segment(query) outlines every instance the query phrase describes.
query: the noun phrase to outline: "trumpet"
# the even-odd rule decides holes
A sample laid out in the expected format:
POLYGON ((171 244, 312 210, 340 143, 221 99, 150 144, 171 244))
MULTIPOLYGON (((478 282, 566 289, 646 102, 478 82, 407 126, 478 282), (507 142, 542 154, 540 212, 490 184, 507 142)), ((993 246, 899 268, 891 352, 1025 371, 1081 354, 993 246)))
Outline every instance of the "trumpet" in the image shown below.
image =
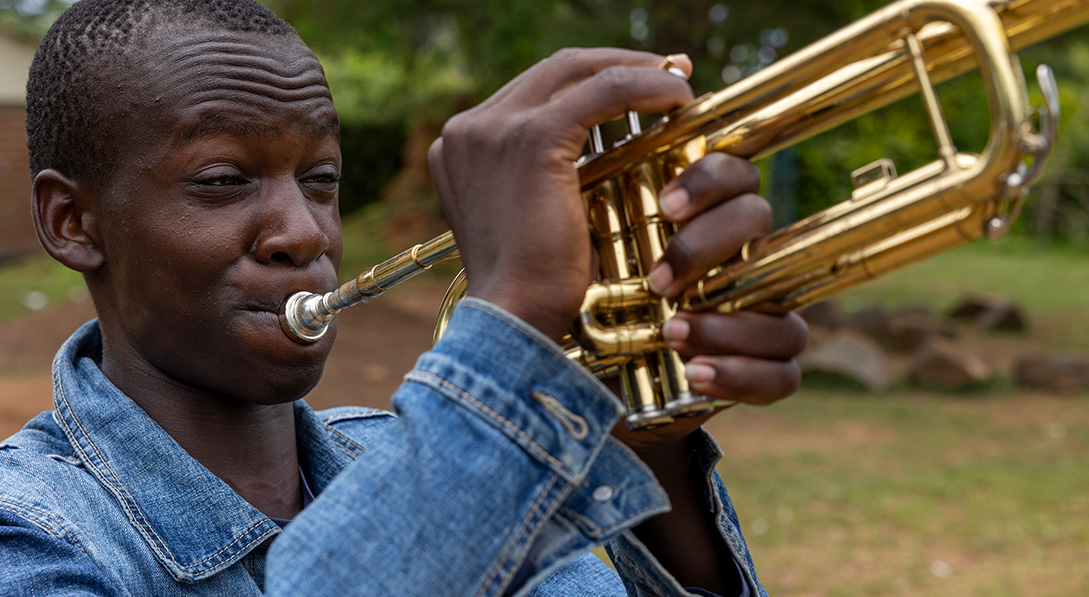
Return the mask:
MULTIPOLYGON (((705 413, 726 405, 689 390, 680 357, 663 343, 661 325, 680 310, 787 312, 981 237, 993 240, 1004 234, 1018 215, 1030 184, 1039 177, 1055 142, 1059 103, 1053 74, 1045 65, 1036 72, 1045 103, 1036 110, 1029 105, 1025 80, 1015 51, 1089 22, 1089 0, 898 0, 723 90, 705 95, 641 131, 637 115, 628 115, 629 135, 605 149, 596 130, 590 132, 591 152, 579 161, 578 170, 592 238, 601 262, 600 278, 589 286, 581 310, 563 344, 568 356, 599 376, 618 376, 631 429, 647 429, 670 423, 674 417, 705 413), (849 199, 746 244, 737 257, 714 268, 675 301, 651 293, 644 278, 676 229, 658 213, 657 191, 707 152, 720 151, 751 159, 763 157, 914 93, 920 94, 939 159, 898 177, 890 160, 882 159, 851 174, 855 188, 849 199), (990 137, 978 156, 955 148, 933 86, 974 68, 979 70, 990 114, 990 137)), ((300 343, 317 341, 339 311, 371 299, 439 262, 457 258, 457 244, 449 232, 374 266, 327 295, 300 292, 288 298, 281 319, 284 332, 300 343)), ((437 317, 436 340, 441 334, 466 286, 463 273, 453 283, 437 317)))

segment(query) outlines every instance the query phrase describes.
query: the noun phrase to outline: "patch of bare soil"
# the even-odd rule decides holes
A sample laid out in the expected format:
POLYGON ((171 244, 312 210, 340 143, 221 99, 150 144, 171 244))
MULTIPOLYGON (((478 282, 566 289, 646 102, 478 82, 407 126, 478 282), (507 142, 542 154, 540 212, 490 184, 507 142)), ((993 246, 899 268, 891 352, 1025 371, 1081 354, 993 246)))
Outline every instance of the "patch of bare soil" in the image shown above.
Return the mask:
MULTIPOLYGON (((322 380, 307 399, 316 409, 348 404, 389 408, 389 399, 419 355, 430 347, 435 315, 445 289, 439 284, 420 283, 408 290, 398 289, 393 296, 380 298, 368 305, 361 305, 342 313, 337 341, 328 361, 322 380)), ((52 408, 50 365, 56 350, 79 325, 94 317, 94 309, 89 300, 51 308, 0 324, 0 440, 12 434, 37 413, 52 408)))

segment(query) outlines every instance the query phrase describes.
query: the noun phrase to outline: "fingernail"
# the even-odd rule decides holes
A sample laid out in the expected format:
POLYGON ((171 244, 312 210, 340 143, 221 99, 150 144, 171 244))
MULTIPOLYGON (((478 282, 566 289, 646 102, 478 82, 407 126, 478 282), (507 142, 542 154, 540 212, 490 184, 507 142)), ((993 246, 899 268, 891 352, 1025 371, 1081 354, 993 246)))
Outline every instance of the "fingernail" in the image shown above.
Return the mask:
POLYGON ((668 217, 672 219, 677 219, 685 208, 689 204, 690 198, 688 191, 684 187, 678 186, 667 191, 659 197, 659 206, 662 212, 668 217))
POLYGON ((704 364, 690 362, 685 365, 685 375, 688 381, 693 382, 710 382, 714 380, 715 376, 715 370, 712 366, 704 364))
POLYGON ((662 262, 653 268, 647 279, 648 284, 653 292, 663 295, 673 281, 673 272, 671 267, 668 263, 662 262))
MULTIPOLYGON (((667 58, 672 64, 676 64, 679 61, 683 60, 691 62, 690 58, 686 53, 670 54, 667 58)), ((686 80, 688 79, 688 75, 680 68, 672 65, 666 69, 667 71, 686 80)))
POLYGON ((691 326, 688 321, 679 319, 670 319, 663 324, 662 332, 663 336, 667 341, 682 342, 686 340, 690 333, 691 326))

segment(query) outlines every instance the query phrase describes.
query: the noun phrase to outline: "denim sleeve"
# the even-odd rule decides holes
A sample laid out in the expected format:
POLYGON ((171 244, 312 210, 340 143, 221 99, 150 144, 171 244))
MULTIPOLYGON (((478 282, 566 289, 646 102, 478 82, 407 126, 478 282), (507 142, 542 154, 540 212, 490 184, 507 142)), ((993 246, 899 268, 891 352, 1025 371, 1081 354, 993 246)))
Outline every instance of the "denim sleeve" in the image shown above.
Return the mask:
MULTIPOLYGON (((462 595, 501 595, 523 593, 596 544, 612 540, 640 522, 669 508, 666 496, 649 471, 629 450, 610 439, 610 429, 619 416, 619 403, 587 371, 565 359, 558 347, 529 327, 485 302, 466 299, 460 303, 441 342, 422 356, 392 400, 399 417, 384 429, 364 455, 334 480, 273 544, 268 559, 266 590, 269 594, 462 595)), ((608 590, 623 590, 620 584, 591 575, 581 580, 608 590)))
POLYGON ((0 594, 10 597, 49 595, 84 596, 128 596, 129 592, 113 582, 112 576, 105 574, 70 536, 66 534, 66 529, 46 513, 0 500, 0 542, 4 547, 0 552, 0 594))

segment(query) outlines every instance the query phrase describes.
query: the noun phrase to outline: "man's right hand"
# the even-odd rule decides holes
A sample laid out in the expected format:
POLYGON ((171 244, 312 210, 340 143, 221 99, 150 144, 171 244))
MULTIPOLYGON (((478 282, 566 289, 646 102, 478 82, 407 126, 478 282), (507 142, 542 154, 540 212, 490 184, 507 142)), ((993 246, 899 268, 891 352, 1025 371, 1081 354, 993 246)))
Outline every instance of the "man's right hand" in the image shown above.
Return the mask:
MULTIPOLYGON (((587 286, 597 273, 591 274, 591 247, 576 165, 591 126, 623 116, 626 111, 666 112, 692 101, 692 92, 685 79, 658 68, 664 57, 648 53, 614 49, 572 49, 559 52, 529 69, 481 104, 450 119, 429 152, 431 174, 445 214, 457 240, 469 282, 468 294, 496 304, 558 341, 576 316, 587 286)), ((678 58, 676 66, 689 73, 692 66, 686 58, 678 58)))

